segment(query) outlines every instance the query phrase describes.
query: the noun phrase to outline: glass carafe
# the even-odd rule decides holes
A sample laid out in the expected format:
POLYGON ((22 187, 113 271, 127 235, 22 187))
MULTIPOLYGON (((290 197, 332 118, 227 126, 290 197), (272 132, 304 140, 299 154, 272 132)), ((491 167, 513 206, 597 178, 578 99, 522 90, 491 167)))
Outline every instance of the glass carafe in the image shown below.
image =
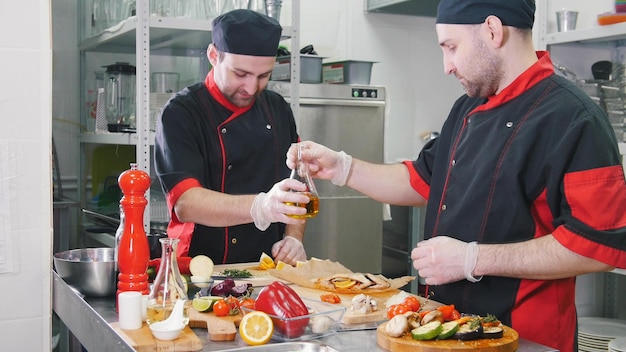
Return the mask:
POLYGON ((303 215, 297 215, 291 214, 290 217, 302 219, 303 218, 313 218, 319 213, 319 196, 312 178, 309 173, 308 169, 305 164, 301 162, 302 144, 298 143, 298 159, 296 163, 296 167, 291 172, 290 178, 297 180, 305 184, 307 187, 306 191, 300 192, 309 197, 310 201, 309 203, 286 203, 289 205, 293 205, 306 208, 307 212, 303 215))
MULTIPOLYGON (((178 299, 187 300, 187 287, 180 273, 177 262, 176 251, 179 240, 171 238, 161 238, 162 253, 160 265, 148 298, 147 315, 146 322, 149 324, 167 319, 172 311, 175 303, 178 299)), ((184 313, 185 325, 190 320, 188 314, 190 302, 188 300, 185 304, 184 313)))

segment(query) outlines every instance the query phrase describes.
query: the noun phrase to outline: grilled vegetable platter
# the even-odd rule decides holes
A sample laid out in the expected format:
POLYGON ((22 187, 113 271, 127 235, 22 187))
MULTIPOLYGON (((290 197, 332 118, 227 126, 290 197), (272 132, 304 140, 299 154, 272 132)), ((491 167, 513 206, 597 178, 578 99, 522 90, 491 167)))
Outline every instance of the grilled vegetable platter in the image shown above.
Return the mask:
POLYGON ((385 349, 395 351, 461 351, 479 350, 484 351, 517 351, 519 335, 515 330, 502 324, 496 316, 490 314, 485 316, 459 313, 453 305, 444 305, 432 310, 422 310, 411 307, 405 302, 388 306, 387 316, 389 320, 378 327, 377 332, 378 344, 385 349))

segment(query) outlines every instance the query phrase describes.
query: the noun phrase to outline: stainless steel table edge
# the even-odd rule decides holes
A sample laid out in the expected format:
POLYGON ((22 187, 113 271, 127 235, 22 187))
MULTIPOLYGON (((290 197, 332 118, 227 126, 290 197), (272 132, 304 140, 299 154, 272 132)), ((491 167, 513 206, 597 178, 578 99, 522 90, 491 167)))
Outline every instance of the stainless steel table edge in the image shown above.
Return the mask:
POLYGON ((134 351, 134 349, 110 326, 108 321, 103 317, 88 303, 76 292, 59 277, 57 273, 52 270, 53 285, 52 302, 53 310, 59 317, 72 333, 89 352, 134 351))

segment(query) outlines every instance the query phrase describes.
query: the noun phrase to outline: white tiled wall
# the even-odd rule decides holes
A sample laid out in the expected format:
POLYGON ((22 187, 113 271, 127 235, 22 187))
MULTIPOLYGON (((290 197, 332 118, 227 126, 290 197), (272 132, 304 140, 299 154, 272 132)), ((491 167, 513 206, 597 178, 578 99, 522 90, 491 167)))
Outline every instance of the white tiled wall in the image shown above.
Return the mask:
POLYGON ((50 139, 51 129, 51 85, 50 0, 0 1, 0 50, 2 78, 0 84, 0 187, 0 241, 6 245, 10 241, 11 246, 3 248, 8 252, 0 253, 0 260, 9 258, 12 269, 8 272, 0 272, 0 350, 5 351, 50 351, 51 284, 50 280, 52 228, 50 139))

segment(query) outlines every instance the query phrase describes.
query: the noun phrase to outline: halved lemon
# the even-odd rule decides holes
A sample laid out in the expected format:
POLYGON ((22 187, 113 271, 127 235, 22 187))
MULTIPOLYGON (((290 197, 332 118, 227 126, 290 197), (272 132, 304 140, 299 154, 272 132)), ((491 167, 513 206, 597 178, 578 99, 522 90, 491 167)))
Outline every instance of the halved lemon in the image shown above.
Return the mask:
POLYGON ((268 255, 264 252, 263 252, 260 258, 259 263, 259 268, 263 270, 271 269, 276 267, 274 260, 268 255))
POLYGON ((334 284, 336 288, 350 288, 356 284, 356 281, 354 280, 349 280, 351 279, 347 280, 335 281, 334 284))
POLYGON ((261 345, 267 343, 271 338, 273 333, 274 327, 273 323, 269 315, 261 311, 251 311, 243 316, 239 326, 239 332, 242 339, 245 342, 249 345, 261 345))

